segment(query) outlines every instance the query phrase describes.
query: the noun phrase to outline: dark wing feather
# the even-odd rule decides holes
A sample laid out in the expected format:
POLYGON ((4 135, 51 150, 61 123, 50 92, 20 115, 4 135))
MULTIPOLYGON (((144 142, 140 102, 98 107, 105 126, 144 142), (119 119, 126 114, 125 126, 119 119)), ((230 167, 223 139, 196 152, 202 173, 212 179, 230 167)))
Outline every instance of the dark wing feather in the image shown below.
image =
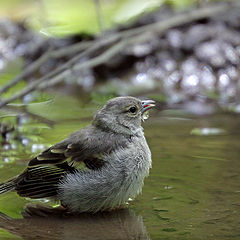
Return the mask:
POLYGON ((20 196, 34 198, 38 198, 49 197, 57 195, 58 186, 59 182, 66 173, 70 173, 75 171, 75 169, 67 164, 68 163, 63 163, 63 164, 47 166, 37 166, 28 168, 20 175, 18 177, 15 181, 15 190, 20 196))

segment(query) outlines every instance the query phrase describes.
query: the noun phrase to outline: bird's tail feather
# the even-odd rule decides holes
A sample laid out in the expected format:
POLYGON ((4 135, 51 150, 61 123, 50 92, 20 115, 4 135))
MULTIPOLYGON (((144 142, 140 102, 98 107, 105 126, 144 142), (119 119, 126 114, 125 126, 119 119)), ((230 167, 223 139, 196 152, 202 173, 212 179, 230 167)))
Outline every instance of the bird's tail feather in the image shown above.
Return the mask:
POLYGON ((15 177, 2 183, 0 183, 0 195, 13 190, 15 189, 15 181, 17 177, 15 177))

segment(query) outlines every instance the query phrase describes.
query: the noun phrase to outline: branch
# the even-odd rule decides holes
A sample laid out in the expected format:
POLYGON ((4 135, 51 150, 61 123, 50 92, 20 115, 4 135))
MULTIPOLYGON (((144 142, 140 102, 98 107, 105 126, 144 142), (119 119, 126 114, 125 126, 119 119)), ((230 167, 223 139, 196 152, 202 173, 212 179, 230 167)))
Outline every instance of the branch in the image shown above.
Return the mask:
MULTIPOLYGON (((111 59, 114 55, 118 53, 126 46, 127 46, 127 42, 125 41, 119 41, 121 42, 117 43, 107 50, 100 55, 89 60, 85 62, 74 65, 72 69, 71 70, 67 70, 58 75, 50 80, 43 83, 38 86, 38 89, 45 89, 51 86, 53 86, 61 82, 65 79, 71 76, 73 71, 79 71, 85 68, 92 68, 101 64, 111 59)), ((0 106, 1 108, 1 103, 0 106)))
POLYGON ((35 71, 45 62, 49 59, 52 58, 58 58, 78 52, 85 49, 91 45, 93 41, 88 41, 90 42, 82 42, 68 46, 62 49, 53 51, 53 50, 50 49, 44 54, 30 65, 19 75, 13 79, 5 85, 0 89, 0 94, 1 94, 7 91, 7 90, 15 85, 29 75, 35 71))
POLYGON ((39 67, 49 58, 50 54, 49 52, 48 52, 44 54, 30 65, 28 68, 19 75, 10 81, 0 89, 0 94, 7 91, 7 90, 15 85, 28 75, 32 73, 34 71, 39 67))

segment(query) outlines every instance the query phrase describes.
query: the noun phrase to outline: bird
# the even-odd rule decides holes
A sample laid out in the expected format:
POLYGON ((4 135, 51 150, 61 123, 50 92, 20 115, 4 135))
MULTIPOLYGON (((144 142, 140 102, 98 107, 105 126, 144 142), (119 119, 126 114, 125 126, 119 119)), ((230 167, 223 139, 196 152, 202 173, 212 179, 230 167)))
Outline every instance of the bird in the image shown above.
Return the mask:
POLYGON ((20 174, 0 184, 0 195, 10 191, 14 191, 20 196, 34 199, 47 198, 52 198, 59 201, 61 206, 73 213, 110 211, 125 206, 129 199, 133 199, 137 195, 141 193, 144 182, 144 178, 149 175, 149 171, 152 165, 151 152, 145 138, 142 123, 147 117, 149 110, 155 106, 154 100, 143 100, 130 96, 122 96, 110 99, 106 103, 94 116, 91 124, 71 134, 65 139, 42 152, 37 156, 29 161, 27 168, 20 174), (83 163, 84 168, 77 168, 78 163, 83 163))

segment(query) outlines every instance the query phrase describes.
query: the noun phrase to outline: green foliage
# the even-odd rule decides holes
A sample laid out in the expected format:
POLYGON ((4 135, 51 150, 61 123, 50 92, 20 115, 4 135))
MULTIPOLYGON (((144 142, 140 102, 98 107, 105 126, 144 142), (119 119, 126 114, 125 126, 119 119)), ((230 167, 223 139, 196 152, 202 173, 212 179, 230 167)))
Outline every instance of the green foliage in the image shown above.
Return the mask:
POLYGON ((45 118, 50 120, 57 121, 71 119, 78 119, 89 116, 91 114, 91 110, 87 109, 81 110, 83 108, 78 100, 70 97, 64 96, 65 97, 59 96, 58 95, 47 101, 41 102, 31 103, 26 106, 26 107, 29 112, 34 114, 45 118))
POLYGON ((5 230, 1 229, 0 228, 0 232, 1 240, 13 240, 17 239, 15 240, 21 239, 23 239, 19 237, 12 234, 11 234, 5 230))
MULTIPOLYGON (((0 87, 6 84, 11 80, 18 74, 22 71, 23 66, 23 62, 21 58, 18 58, 11 62, 7 62, 7 64, 4 68, 4 70, 0 75, 0 87)), ((19 83, 12 87, 6 92, 2 94, 1 93, 1 98, 8 98, 12 96, 13 94, 14 93, 21 90, 27 84, 23 81, 20 81, 19 83)), ((19 102, 18 100, 15 102, 19 102)))
POLYGON ((47 34, 58 36, 68 35, 70 34, 82 32, 91 33, 96 33, 100 32, 97 14, 99 13, 101 17, 101 21, 104 29, 110 29, 113 25, 125 22, 137 17, 141 14, 156 8, 164 1, 162 0, 126 0, 104 1, 99 0, 99 5, 100 7, 97 11, 96 1, 74 0, 67 1, 63 0, 43 0, 42 6, 46 12, 45 20, 43 21, 41 16, 39 16, 42 12, 38 14, 38 17, 35 17, 31 24, 35 29, 40 29, 47 34))
POLYGON ((32 0, 22 0, 6 1, 7 0, 1 2, 0 16, 5 15, 10 15, 18 19, 27 18, 27 24, 37 31, 40 31, 48 36, 54 35, 55 36, 63 36, 80 33, 100 33, 98 14, 101 16, 101 20, 104 30, 114 27, 114 25, 124 23, 136 18, 140 15, 153 10, 165 3, 166 3, 178 8, 182 8, 190 5, 196 3, 196 0, 119 0, 106 0, 108 1, 98 0, 100 6, 98 10, 95 0, 47 0, 38 1, 32 0))
POLYGON ((21 159, 29 159, 32 155, 42 151, 42 150, 66 137, 72 132, 86 126, 92 118, 92 114, 94 111, 96 103, 99 105, 100 97, 95 96, 94 98, 96 102, 92 102, 91 107, 86 108, 76 99, 70 97, 54 96, 47 94, 35 94, 36 99, 34 103, 22 104, 10 104, 13 108, 9 110, 0 110, 0 117, 1 135, 0 142, 4 145, 0 147, 1 152, 0 159, 0 167, 11 163, 21 159), (23 114, 18 114, 19 110, 23 110, 23 114), (7 139, 3 136, 8 133, 7 139), (24 114, 24 111, 31 114, 24 114), (37 102, 37 100, 42 100, 42 102, 37 102), (53 128, 52 123, 55 123, 53 128))
MULTIPOLYGON (((100 32, 96 8, 95 1, 91 0, 87 1, 83 0, 72 0, 68 1, 62 0, 43 0, 43 4, 41 6, 44 11, 37 11, 34 18, 32 18, 30 23, 34 28, 43 32, 48 35, 62 36, 82 32, 91 33, 95 33, 100 32), (46 13, 45 14, 44 21, 42 14, 46 13)), ((100 1, 100 12, 102 19, 104 29, 111 27, 114 23, 114 16, 116 12, 127 0, 122 0, 120 1, 100 1)))

